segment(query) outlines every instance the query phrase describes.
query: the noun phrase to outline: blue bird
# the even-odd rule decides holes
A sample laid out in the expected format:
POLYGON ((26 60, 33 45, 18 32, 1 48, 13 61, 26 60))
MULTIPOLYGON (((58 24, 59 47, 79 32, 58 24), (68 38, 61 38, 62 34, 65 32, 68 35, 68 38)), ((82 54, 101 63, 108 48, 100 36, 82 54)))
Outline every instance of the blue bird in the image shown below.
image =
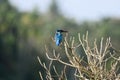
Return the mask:
POLYGON ((62 33, 64 32, 68 32, 69 31, 61 30, 57 30, 55 34, 55 41, 57 46, 59 46, 61 44, 63 37, 62 33))

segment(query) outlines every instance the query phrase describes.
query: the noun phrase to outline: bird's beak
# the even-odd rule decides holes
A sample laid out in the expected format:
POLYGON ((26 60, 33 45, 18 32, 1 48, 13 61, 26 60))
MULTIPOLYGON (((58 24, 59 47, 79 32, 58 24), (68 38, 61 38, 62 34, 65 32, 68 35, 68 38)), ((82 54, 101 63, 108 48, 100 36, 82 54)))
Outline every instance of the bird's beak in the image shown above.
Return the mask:
POLYGON ((67 33, 69 31, 63 30, 61 31, 67 33))

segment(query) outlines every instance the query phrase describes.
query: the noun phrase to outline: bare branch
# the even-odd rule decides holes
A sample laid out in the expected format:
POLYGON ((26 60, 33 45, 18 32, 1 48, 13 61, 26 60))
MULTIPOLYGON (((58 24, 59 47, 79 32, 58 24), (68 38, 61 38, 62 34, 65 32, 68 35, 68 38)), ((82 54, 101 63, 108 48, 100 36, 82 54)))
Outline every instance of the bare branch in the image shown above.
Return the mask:
POLYGON ((41 72, 39 72, 39 73, 41 80, 43 80, 43 78, 41 72))
MULTIPOLYGON (((66 58, 70 61, 67 62, 61 59, 61 57, 60 53, 56 53, 55 49, 54 51, 53 49, 53 55, 51 56, 49 56, 49 51, 45 45, 46 54, 45 52, 47 58, 51 61, 50 62, 48 66, 48 68, 44 62, 43 64, 38 56, 37 58, 41 66, 45 69, 47 74, 46 77, 47 80, 53 80, 52 76, 50 72, 51 71, 51 67, 53 67, 55 73, 58 78, 58 80, 67 80, 66 70, 66 66, 67 66, 71 67, 75 69, 75 73, 74 74, 75 80, 79 79, 86 80, 118 80, 120 79, 120 75, 118 72, 117 74, 118 68, 118 66, 117 66, 120 61, 120 56, 115 57, 115 54, 111 54, 110 50, 109 52, 109 47, 113 47, 112 46, 110 39, 110 36, 106 41, 104 45, 104 38, 102 37, 100 41, 99 45, 97 45, 97 39, 95 39, 92 45, 93 45, 92 49, 88 38, 88 30, 86 34, 81 37, 80 33, 78 33, 79 44, 77 45, 75 45, 75 37, 70 37, 70 40, 66 39, 69 37, 65 37, 64 46, 63 45, 66 58), (58 73, 56 69, 55 65, 51 64, 54 62, 52 61, 57 61, 63 64, 64 66, 63 71, 62 69, 61 74, 58 73), (76 53, 76 48, 80 47, 81 49, 81 45, 84 52, 83 54, 87 55, 86 56, 82 56, 76 53), (109 64, 110 66, 110 68, 108 70, 107 67, 109 64), (85 57, 88 59, 84 60, 84 58, 85 57)), ((40 76, 41 79, 43 80, 43 78, 41 72, 39 72, 40 76)), ((120 51, 115 50, 114 52, 117 53, 117 52, 119 53, 120 51)))

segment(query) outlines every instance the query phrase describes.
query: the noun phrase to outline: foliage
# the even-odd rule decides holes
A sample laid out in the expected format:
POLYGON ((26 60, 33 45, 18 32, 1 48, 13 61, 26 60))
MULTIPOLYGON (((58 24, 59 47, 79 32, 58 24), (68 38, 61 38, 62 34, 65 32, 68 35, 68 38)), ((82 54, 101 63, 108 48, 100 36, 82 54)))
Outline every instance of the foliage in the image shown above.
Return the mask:
MULTIPOLYGON (((89 21, 77 22, 73 19, 69 19, 65 17, 60 13, 58 5, 56 1, 54 0, 53 1, 48 11, 49 12, 43 13, 39 12, 36 7, 32 12, 21 12, 16 9, 18 8, 12 7, 14 6, 10 4, 8 0, 0 0, 0 80, 39 80, 39 76, 38 71, 41 71, 41 73, 45 74, 44 69, 38 62, 37 58, 35 57, 39 56, 42 62, 46 62, 48 64, 49 62, 44 53, 45 52, 44 45, 48 45, 47 46, 49 50, 49 56, 52 56, 52 50, 54 47, 56 53, 65 53, 64 49, 65 47, 63 46, 59 47, 55 46, 55 44, 52 40, 51 38, 54 37, 54 32, 55 34, 56 29, 64 29, 68 31, 70 31, 69 32, 67 40, 70 38, 70 41, 68 40, 68 45, 72 41, 70 36, 74 36, 75 38, 76 43, 73 45, 76 45, 80 42, 77 38, 77 33, 80 32, 82 36, 87 30, 89 33, 89 43, 90 47, 93 47, 93 43, 94 38, 96 38, 98 42, 95 43, 99 46, 99 42, 101 37, 108 38, 106 37, 111 37, 111 42, 114 47, 118 50, 120 49, 119 43, 120 39, 120 19, 118 18, 104 18, 99 21, 89 21)), ((54 61, 53 64, 56 65, 59 74, 64 66, 63 64, 60 64, 56 61, 54 61)), ((66 66, 68 70, 67 70, 66 74, 69 74, 69 80, 73 79, 72 78, 70 73, 74 73, 74 69, 67 66, 66 66)), ((81 49, 76 49, 77 54, 80 54, 81 56, 85 56, 84 51, 83 49, 79 47, 81 49)), ((70 59, 66 58, 65 54, 61 54, 63 60, 67 62, 70 59)), ((83 60, 87 60, 86 56, 83 60)), ((119 54, 114 56, 119 57, 119 54)), ((51 74, 54 74, 54 70, 52 68, 53 73, 51 74)))

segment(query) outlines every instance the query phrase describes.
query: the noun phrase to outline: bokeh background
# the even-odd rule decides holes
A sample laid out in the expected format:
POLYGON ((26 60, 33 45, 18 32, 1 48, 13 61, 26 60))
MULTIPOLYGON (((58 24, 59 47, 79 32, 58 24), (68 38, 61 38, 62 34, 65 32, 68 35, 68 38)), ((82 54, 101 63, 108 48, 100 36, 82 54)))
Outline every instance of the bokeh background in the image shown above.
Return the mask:
MULTIPOLYGON (((108 38, 106 37, 111 37, 111 41, 114 47, 119 50, 120 48, 120 9, 119 0, 99 0, 101 1, 93 0, 89 1, 87 0, 81 1, 83 0, 0 0, 0 80, 40 80, 40 79, 38 71, 42 72, 44 77, 45 72, 43 68, 40 65, 37 59, 37 55, 38 56, 40 57, 42 61, 47 63, 49 62, 46 57, 45 54, 45 46, 46 44, 51 53, 54 48, 57 52, 61 52, 62 53, 61 49, 58 48, 52 40, 51 38, 54 37, 54 36, 56 29, 64 29, 69 31, 69 36, 74 36, 77 41, 77 39, 78 33, 85 34, 87 30, 89 33, 90 42, 92 43, 94 38, 97 38, 99 41, 101 37, 108 38)), ((57 64, 58 70, 64 65, 58 65, 58 63, 54 63, 57 64)), ((72 79, 71 77, 69 80, 72 79)))

